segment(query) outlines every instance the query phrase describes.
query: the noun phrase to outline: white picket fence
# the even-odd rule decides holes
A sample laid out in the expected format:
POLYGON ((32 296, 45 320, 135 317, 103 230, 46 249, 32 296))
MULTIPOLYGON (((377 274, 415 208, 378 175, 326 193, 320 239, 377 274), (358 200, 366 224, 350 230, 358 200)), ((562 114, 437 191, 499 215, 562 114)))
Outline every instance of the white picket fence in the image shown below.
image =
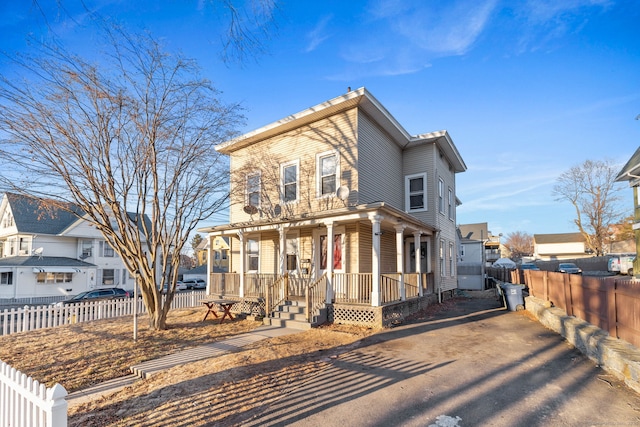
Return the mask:
POLYGON ((56 383, 53 387, 49 388, 0 360, 0 425, 9 427, 67 427, 67 403, 65 399, 67 392, 64 387, 56 383))
MULTIPOLYGON (((6 335, 21 332, 25 332, 45 328, 49 328, 69 324, 124 316, 133 315, 135 300, 131 298, 119 300, 106 300, 63 305, 26 306, 21 308, 6 309, 0 312, 0 335, 6 335)), ((178 292, 174 297, 172 304, 172 309, 196 307, 201 305, 200 301, 205 297, 206 291, 178 292)), ((146 313, 146 309, 141 299, 137 299, 137 312, 141 314, 146 313)))

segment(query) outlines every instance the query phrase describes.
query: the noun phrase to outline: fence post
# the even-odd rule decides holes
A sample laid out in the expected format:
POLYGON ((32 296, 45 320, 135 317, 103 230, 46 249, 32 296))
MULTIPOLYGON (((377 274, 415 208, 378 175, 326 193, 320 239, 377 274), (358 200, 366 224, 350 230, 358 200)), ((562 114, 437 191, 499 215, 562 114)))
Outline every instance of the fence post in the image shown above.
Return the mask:
POLYGON ((564 287, 565 311, 569 317, 573 315, 572 303, 571 298, 571 286, 572 278, 573 274, 566 274, 563 283, 564 287))
POLYGON ((67 395, 66 389, 57 382, 53 387, 47 390, 47 399, 51 404, 50 409, 47 413, 47 426, 63 427, 67 427, 67 414, 68 404, 65 398, 67 395))
POLYGON ((549 297, 548 282, 549 282, 548 277, 548 273, 546 270, 543 274, 543 298, 545 301, 549 301, 549 297))
POLYGON ((30 315, 29 311, 29 307, 30 306, 26 305, 23 307, 22 316, 22 321, 23 319, 22 326, 22 332, 30 331, 29 330, 29 319, 30 315))
POLYGON ((607 318, 608 325, 607 329, 610 336, 614 338, 618 338, 617 329, 616 297, 617 280, 613 280, 612 286, 606 286, 607 292, 606 291, 607 301, 607 312, 608 320, 607 318))

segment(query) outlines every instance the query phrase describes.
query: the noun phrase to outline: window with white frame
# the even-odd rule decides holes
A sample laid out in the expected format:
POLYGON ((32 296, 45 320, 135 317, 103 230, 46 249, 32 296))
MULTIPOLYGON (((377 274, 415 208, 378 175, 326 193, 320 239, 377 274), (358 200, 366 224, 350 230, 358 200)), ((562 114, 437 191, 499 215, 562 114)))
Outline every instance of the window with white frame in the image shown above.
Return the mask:
POLYGON ((453 191, 450 187, 448 190, 448 213, 449 219, 454 220, 454 208, 453 191))
POLYGON ((92 240, 82 240, 81 246, 82 250, 82 255, 80 256, 84 259, 92 256, 93 242, 92 240))
POLYGON ((259 271, 259 241, 255 239, 248 239, 247 244, 247 271, 259 271))
POLYGON ((440 240, 439 255, 440 273, 443 278, 446 274, 445 255, 445 244, 444 240, 440 240))
POLYGON ((440 213, 444 213, 444 181, 440 178, 439 177, 438 186, 438 199, 439 211, 440 213))
POLYGON ((102 272, 102 285, 109 286, 113 286, 115 283, 115 278, 116 276, 115 269, 103 269, 102 272))
POLYGON ((29 247, 30 239, 28 238, 20 237, 19 240, 19 255, 27 255, 29 252, 29 247))
POLYGON ((289 202, 295 202, 298 198, 298 173, 299 167, 297 161, 281 165, 281 173, 282 187, 281 191, 282 195, 282 201, 286 203, 289 202))
POLYGON ((317 193, 319 197, 330 195, 335 193, 337 189, 338 183, 339 166, 337 153, 334 151, 322 153, 317 156, 317 193))
POLYGON ((427 210, 426 195, 426 188, 427 180, 426 173, 420 173, 422 174, 409 175, 405 177, 405 205, 408 212, 424 211, 427 210))
POLYGON ((1 272, 0 275, 0 285, 12 285, 13 283, 13 272, 9 271, 10 272, 1 272))
POLYGON ((261 176, 259 172, 255 172, 247 175, 246 180, 246 204, 250 206, 254 206, 256 207, 260 206, 260 194, 261 180, 261 176))
POLYGON ((68 283, 72 282, 73 277, 73 273, 49 272, 42 272, 37 274, 36 279, 37 283, 51 284, 60 283, 68 283))
POLYGON ((110 246, 108 242, 101 241, 99 245, 100 247, 100 255, 103 257, 115 257, 115 253, 114 249, 110 246))
POLYGON ((454 263, 455 257, 454 248, 454 244, 450 242, 449 245, 449 273, 452 278, 453 278, 455 269, 453 268, 455 267, 454 263))

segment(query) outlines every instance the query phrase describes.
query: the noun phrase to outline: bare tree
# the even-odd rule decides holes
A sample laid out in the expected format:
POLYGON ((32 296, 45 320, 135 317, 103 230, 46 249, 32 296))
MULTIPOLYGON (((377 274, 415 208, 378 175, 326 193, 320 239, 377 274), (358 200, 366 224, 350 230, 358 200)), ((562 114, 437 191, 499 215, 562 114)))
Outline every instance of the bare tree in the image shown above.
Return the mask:
POLYGON ((622 212, 618 204, 620 200, 619 187, 615 181, 618 170, 610 161, 596 161, 588 160, 580 165, 575 166, 565 172, 558 178, 553 190, 556 200, 567 200, 574 206, 576 214, 574 222, 586 240, 587 247, 597 255, 602 255, 606 244, 611 238, 610 225, 621 220, 622 212))
POLYGON ((214 150, 214 145, 233 137, 242 118, 238 105, 225 105, 210 82, 200 77, 196 62, 180 55, 167 53, 151 35, 133 36, 120 28, 107 29, 107 52, 98 63, 77 56, 54 44, 43 44, 36 55, 14 57, 14 61, 29 80, 16 80, 4 75, 0 76, 0 137, 0 166, 2 183, 13 191, 72 203, 81 209, 83 218, 96 227, 123 260, 130 273, 135 276, 149 314, 152 328, 165 329, 181 258, 180 254, 197 224, 223 208, 228 199, 228 161, 214 150), (162 299, 161 291, 168 281, 171 291, 166 299, 162 299))
POLYGON ((507 234, 504 246, 507 248, 511 255, 511 259, 515 261, 521 260, 525 256, 529 256, 533 254, 534 250, 533 237, 528 233, 520 231, 507 234))

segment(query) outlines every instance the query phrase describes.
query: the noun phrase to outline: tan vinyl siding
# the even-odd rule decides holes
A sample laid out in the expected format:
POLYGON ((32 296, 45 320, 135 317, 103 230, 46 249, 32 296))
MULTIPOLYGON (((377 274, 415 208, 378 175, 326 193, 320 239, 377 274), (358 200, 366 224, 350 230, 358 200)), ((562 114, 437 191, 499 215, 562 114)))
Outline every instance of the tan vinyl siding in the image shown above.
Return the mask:
POLYGON ((396 239, 395 232, 385 230, 381 237, 381 266, 380 273, 393 273, 398 271, 397 265, 397 258, 396 239))
POLYGON ((349 224, 345 226, 345 249, 343 253, 345 269, 345 272, 349 273, 353 272, 357 272, 358 264, 357 248, 358 246, 358 232, 356 224, 349 224))
MULTIPOLYGON (((339 153, 339 176, 335 187, 346 186, 351 190, 350 203, 357 203, 358 185, 356 138, 356 110, 354 109, 257 143, 249 147, 234 151, 231 156, 232 196, 230 212, 231 222, 251 221, 251 216, 244 212, 242 208, 246 205, 245 182, 244 177, 249 170, 261 170, 263 190, 262 198, 263 218, 269 215, 269 208, 277 204, 281 205, 283 215, 294 215, 306 212, 333 209, 344 206, 343 201, 335 197, 318 198, 316 192, 316 155, 334 150, 339 153), (298 202, 284 204, 280 199, 280 165, 292 161, 297 161, 299 165, 298 174, 298 202)), ((253 219, 258 219, 261 214, 254 214, 253 219)))
POLYGON ((403 152, 402 187, 402 205, 401 209, 406 211, 407 208, 404 203, 406 190, 405 186, 404 177, 422 173, 427 173, 427 191, 426 198, 427 210, 420 212, 413 212, 411 215, 428 224, 433 224, 435 219, 435 213, 437 207, 434 203, 434 177, 433 173, 435 160, 434 159, 434 144, 424 144, 408 149, 403 152))
POLYGON ((358 235, 358 239, 359 273, 372 273, 372 228, 370 223, 360 222, 358 225, 359 230, 358 235))
POLYGON ((403 208, 404 195, 403 191, 402 162, 402 153, 400 147, 394 142, 365 113, 360 113, 358 119, 358 144, 359 160, 358 167, 360 180, 359 185, 359 197, 360 203, 369 203, 382 201, 399 209, 403 208))
POLYGON ((266 232, 259 235, 260 243, 260 273, 280 273, 279 268, 278 252, 279 238, 279 232, 266 232))

